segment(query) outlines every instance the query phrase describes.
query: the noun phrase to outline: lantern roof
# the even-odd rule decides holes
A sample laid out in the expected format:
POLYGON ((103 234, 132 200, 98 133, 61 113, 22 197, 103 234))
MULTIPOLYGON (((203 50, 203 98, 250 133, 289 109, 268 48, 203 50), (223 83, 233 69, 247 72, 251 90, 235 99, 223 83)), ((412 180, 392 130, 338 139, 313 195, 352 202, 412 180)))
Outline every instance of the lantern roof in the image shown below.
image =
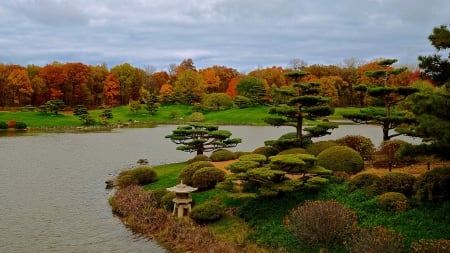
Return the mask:
POLYGON ((199 188, 196 188, 189 186, 185 184, 184 185, 182 181, 177 185, 172 187, 166 188, 168 191, 178 193, 190 193, 197 190, 199 188))

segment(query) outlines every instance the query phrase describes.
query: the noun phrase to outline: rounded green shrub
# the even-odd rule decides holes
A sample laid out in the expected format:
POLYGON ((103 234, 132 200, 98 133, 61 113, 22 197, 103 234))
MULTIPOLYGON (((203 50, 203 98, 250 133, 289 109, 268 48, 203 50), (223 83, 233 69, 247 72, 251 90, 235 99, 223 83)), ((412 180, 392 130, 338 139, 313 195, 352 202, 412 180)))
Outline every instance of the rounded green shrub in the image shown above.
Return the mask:
POLYGON ((378 201, 380 205, 384 210, 389 211, 402 211, 407 210, 408 206, 408 200, 406 196, 402 193, 396 192, 386 192, 379 196, 378 201))
POLYGON ((212 94, 207 94, 202 100, 202 104, 205 109, 216 111, 225 110, 233 108, 234 104, 233 105, 233 100, 228 94, 224 93, 210 93, 212 94))
POLYGON ((210 156, 210 160, 215 162, 222 161, 227 161, 236 159, 236 154, 235 156, 234 152, 225 149, 221 149, 213 152, 210 156))
POLYGON ((412 175, 407 173, 395 172, 390 172, 380 177, 380 180, 376 184, 376 189, 379 194, 387 192, 397 192, 405 194, 407 196, 411 196, 413 193, 413 189, 416 178, 412 175))
POLYGON ((307 149, 301 148, 289 148, 291 149, 284 150, 278 153, 279 155, 290 154, 305 154, 309 153, 305 150, 307 149))
POLYGON ((0 129, 8 129, 8 124, 5 122, 0 121, 0 129))
POLYGON ((15 126, 14 127, 14 128, 19 130, 24 129, 28 128, 27 127, 27 124, 24 122, 16 122, 15 126))
POLYGON ((377 183, 380 179, 380 177, 374 174, 366 173, 362 173, 357 175, 350 180, 349 187, 349 191, 352 192, 358 189, 363 189, 365 192, 371 194, 369 195, 375 194, 376 190, 376 185, 377 183))
POLYGON ((250 98, 243 96, 238 95, 238 96, 235 97, 234 100, 233 99, 235 105, 242 109, 242 108, 246 108, 250 106, 251 106, 252 102, 251 102, 250 98))
POLYGON ((190 159, 187 161, 189 164, 200 161, 209 161, 209 157, 205 155, 201 154, 202 155, 197 155, 191 159, 190 159))
POLYGON ((157 174, 155 170, 148 166, 141 166, 139 167, 127 170, 120 172, 117 178, 117 185, 121 188, 123 188, 130 185, 144 185, 152 183, 156 181, 157 179, 157 174))
POLYGON ((194 206, 189 214, 190 217, 195 220, 201 222, 206 222, 215 221, 219 219, 223 216, 225 212, 225 209, 219 202, 212 200, 208 201, 206 201, 201 204, 197 205, 194 206))
POLYGON ((267 157, 273 156, 277 154, 278 154, 279 150, 273 147, 267 146, 263 146, 265 147, 259 147, 252 151, 254 152, 251 153, 263 155, 267 157))
POLYGON ((416 183, 414 184, 415 196, 419 201, 428 201, 433 202, 446 201, 450 200, 450 167, 439 167, 421 174, 417 179, 416 183))
POLYGON ((289 173, 306 173, 309 169, 313 167, 317 158, 310 154, 286 154, 284 155, 278 155, 270 157, 270 167, 273 169, 285 171, 289 173))
POLYGON ((343 171, 350 174, 356 174, 364 169, 364 162, 362 156, 356 151, 351 148, 344 146, 333 146, 328 148, 321 152, 317 157, 317 162, 316 164, 330 170, 337 171, 343 171))
POLYGON ((239 173, 248 171, 250 169, 256 168, 260 166, 260 163, 255 161, 250 161, 250 160, 248 161, 238 161, 228 165, 226 168, 227 169, 231 171, 233 173, 239 173))
POLYGON ((205 115, 204 117, 203 113, 199 112, 193 112, 189 117, 189 121, 192 122, 203 122, 205 119, 205 115))
POLYGON ((199 162, 194 162, 186 166, 181 172, 178 178, 183 181, 184 184, 192 186, 193 182, 192 183, 192 178, 195 172, 200 169, 206 167, 214 167, 214 164, 208 161, 197 161, 199 162))
POLYGON ((222 170, 215 167, 205 167, 198 170, 193 174, 192 179, 192 183, 193 187, 196 187, 203 190, 208 189, 214 188, 216 184, 216 183, 221 182, 225 180, 226 173, 222 170))
POLYGON ((236 158, 238 158, 244 155, 251 154, 251 152, 243 151, 236 151, 235 153, 234 151, 236 158))
POLYGON ((316 156, 317 156, 323 151, 331 147, 337 146, 341 145, 340 144, 334 141, 318 141, 320 142, 315 142, 308 146, 306 150, 310 153, 316 156))
POLYGON ((371 139, 360 135, 348 135, 343 137, 336 140, 337 143, 343 145, 347 146, 355 150, 360 153, 364 160, 371 160, 373 156, 375 151, 375 147, 371 139))

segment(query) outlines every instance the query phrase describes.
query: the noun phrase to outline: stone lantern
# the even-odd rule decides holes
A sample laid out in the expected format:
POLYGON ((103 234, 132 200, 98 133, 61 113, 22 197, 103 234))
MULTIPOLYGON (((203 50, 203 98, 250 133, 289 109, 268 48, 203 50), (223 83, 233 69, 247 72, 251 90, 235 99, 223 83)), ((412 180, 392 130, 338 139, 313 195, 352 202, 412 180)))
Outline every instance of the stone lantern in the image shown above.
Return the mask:
POLYGON ((181 181, 181 183, 175 186, 166 189, 171 192, 175 192, 176 196, 173 200, 174 204, 173 213, 174 216, 176 212, 178 217, 183 217, 183 216, 191 211, 191 206, 192 200, 189 195, 192 192, 197 190, 199 188, 196 188, 186 185, 181 181))

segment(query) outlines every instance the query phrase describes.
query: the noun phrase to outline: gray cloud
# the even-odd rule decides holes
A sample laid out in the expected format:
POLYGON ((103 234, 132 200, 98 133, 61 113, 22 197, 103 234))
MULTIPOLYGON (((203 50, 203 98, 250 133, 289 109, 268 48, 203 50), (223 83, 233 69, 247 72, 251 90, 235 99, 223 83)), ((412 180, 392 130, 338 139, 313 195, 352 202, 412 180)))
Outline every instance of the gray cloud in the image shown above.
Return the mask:
POLYGON ((55 60, 63 62, 80 61, 89 64, 107 63, 110 67, 125 62, 138 66, 152 65, 163 70, 171 63, 178 63, 187 58, 192 58, 197 67, 224 65, 243 71, 248 71, 260 66, 285 66, 291 59, 300 58, 311 64, 337 64, 350 57, 366 60, 382 57, 399 58, 399 63, 415 64, 419 54, 430 54, 434 52, 427 39, 433 27, 449 23, 450 2, 443 0, 389 0, 346 0, 333 2, 322 0, 309 1, 287 0, 260 1, 256 0, 129 0, 125 1, 113 0, 96 1, 84 0, 73 1, 63 0, 5 0, 0 3, 0 48, 0 62, 23 64, 46 64, 55 60))

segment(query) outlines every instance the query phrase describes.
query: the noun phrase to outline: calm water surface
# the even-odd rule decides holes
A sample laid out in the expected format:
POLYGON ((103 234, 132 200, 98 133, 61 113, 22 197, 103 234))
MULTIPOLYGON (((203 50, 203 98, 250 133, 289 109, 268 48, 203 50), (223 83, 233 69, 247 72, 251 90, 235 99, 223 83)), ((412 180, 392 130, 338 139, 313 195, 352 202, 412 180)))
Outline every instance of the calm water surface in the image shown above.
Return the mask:
MULTIPOLYGON (((107 201, 111 193, 105 189, 105 180, 114 176, 122 169, 135 166, 138 159, 145 158, 149 160, 151 165, 183 161, 190 158, 194 155, 175 150, 176 146, 163 137, 171 132, 176 126, 161 126, 156 128, 140 129, 118 129, 105 133, 47 133, 19 135, 11 137, 0 137, 0 253, 23 252, 166 252, 154 242, 133 234, 113 216, 107 201)), ((255 148, 263 145, 264 140, 274 139, 287 132, 293 131, 293 128, 279 127, 224 126, 220 128, 232 131, 234 137, 242 138, 243 142, 235 150, 251 151, 255 148)), ((361 134, 366 136, 371 131, 361 126, 355 126, 350 129, 337 128, 333 134, 321 139, 333 139, 349 134, 361 134)), ((381 136, 381 128, 375 127, 374 137, 381 136)), ((376 146, 381 140, 374 140, 376 146)))

